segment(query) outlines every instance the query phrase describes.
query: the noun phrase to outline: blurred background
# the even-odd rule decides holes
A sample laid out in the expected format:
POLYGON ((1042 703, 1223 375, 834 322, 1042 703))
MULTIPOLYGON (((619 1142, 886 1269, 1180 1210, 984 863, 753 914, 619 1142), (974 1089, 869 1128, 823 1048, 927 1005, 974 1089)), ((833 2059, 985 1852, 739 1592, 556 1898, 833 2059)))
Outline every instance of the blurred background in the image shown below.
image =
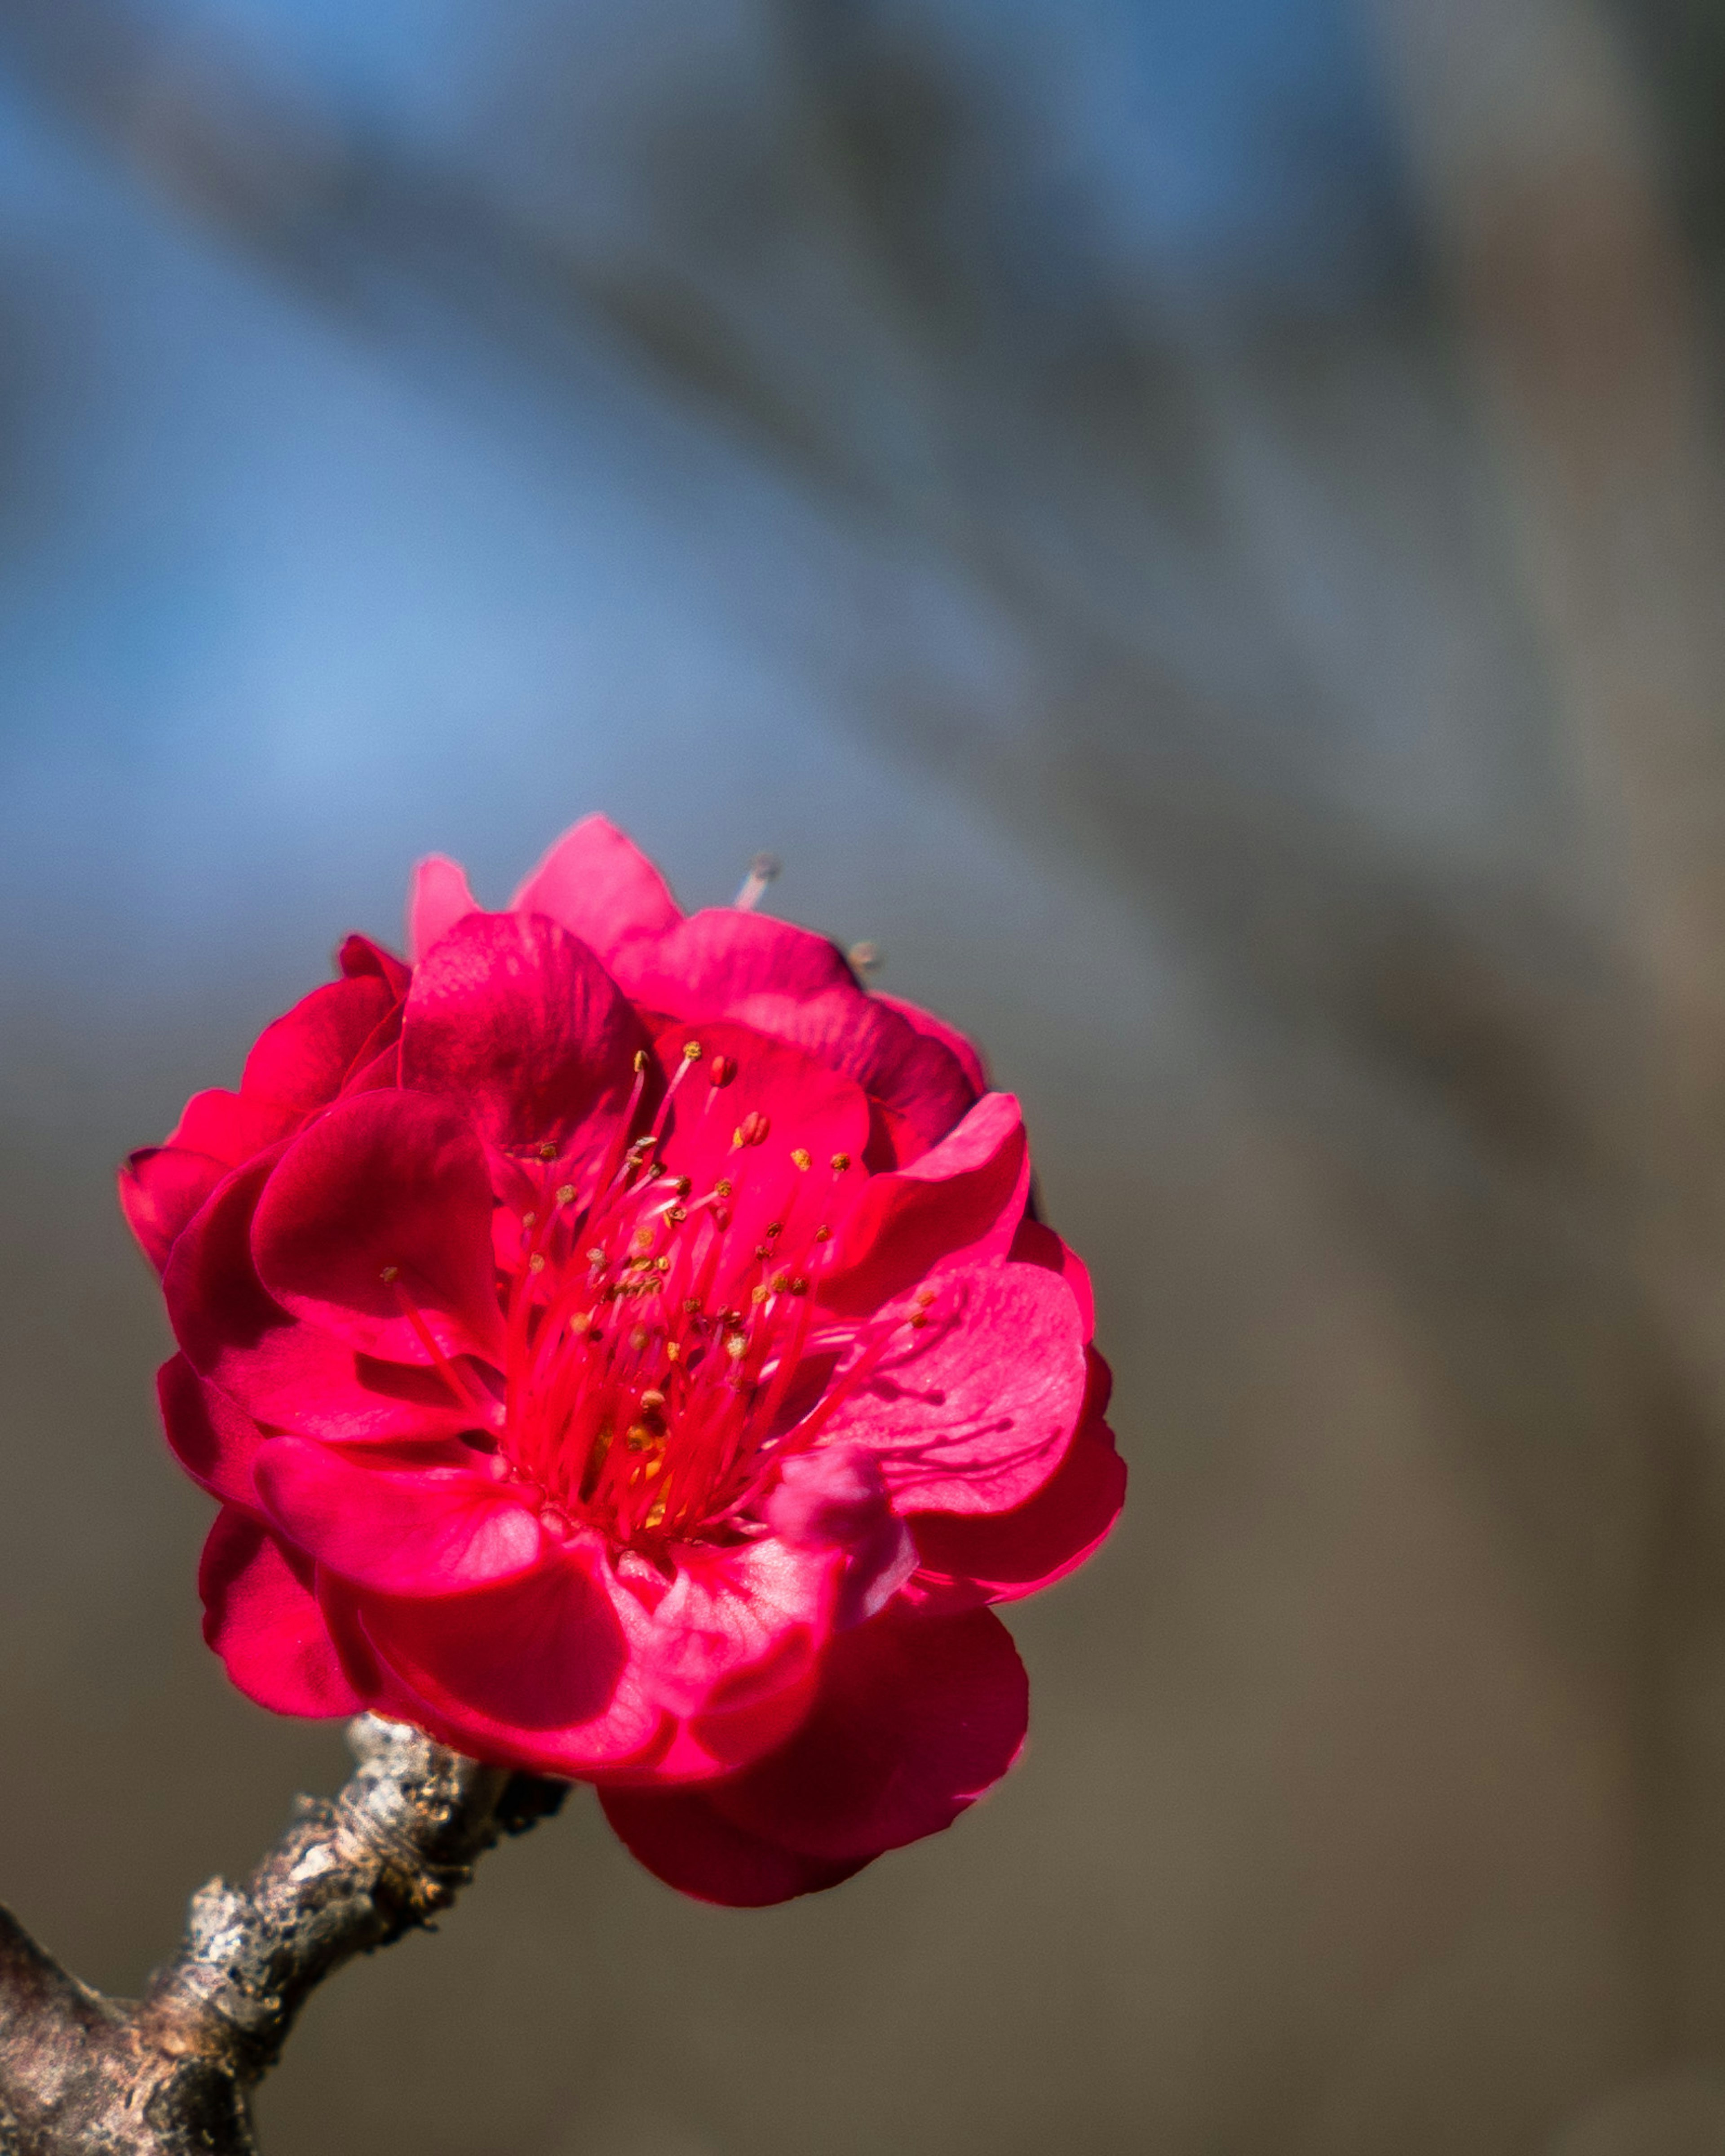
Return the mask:
POLYGON ((259 2102, 270 2156, 1702 2156, 1725 2150, 1725 578, 1718 445, 1725 311, 1725 5, 1719 0, 8 0, 0 4, 0 1894, 89 1980, 134 1990, 203 1876, 250 1863, 300 1788, 343 1772, 336 1730, 275 1721, 233 1693, 199 1641, 193 1567, 208 1507, 167 1463, 149 1383, 167 1333, 111 1200, 112 1165, 217 1082, 352 927, 393 940, 411 860, 450 850, 494 904, 566 823, 603 808, 657 855, 687 905, 727 900, 757 847, 783 856, 775 909, 887 955, 880 983, 963 1023, 1026 1101, 1050 1214, 1093 1265, 1133 1496, 1094 1566, 1012 1618, 1035 1686, 1027 1761, 960 1825, 820 1899, 757 1915, 685 1903, 633 1866, 590 1802, 495 1857, 445 1926, 329 1984, 259 2102))

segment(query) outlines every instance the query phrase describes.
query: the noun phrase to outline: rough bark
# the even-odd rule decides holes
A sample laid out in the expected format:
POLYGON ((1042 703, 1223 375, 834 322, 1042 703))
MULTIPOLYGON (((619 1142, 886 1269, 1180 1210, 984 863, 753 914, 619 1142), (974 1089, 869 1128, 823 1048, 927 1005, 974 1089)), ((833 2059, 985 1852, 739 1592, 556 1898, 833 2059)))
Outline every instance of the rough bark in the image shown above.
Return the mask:
POLYGON ((412 1729, 367 1714, 349 1727, 358 1770, 334 1799, 297 1797, 288 1829, 240 1885, 214 1878, 193 1897, 184 1941, 137 2001, 107 1999, 73 1978, 0 1907, 0 2151, 13 2156, 249 2156, 255 2148, 247 2092, 276 2059, 301 2005, 316 1984, 352 1956, 390 1943, 449 1905, 470 1876, 473 1861, 502 1834, 519 1832, 559 1806, 562 1787, 461 1758, 412 1729))

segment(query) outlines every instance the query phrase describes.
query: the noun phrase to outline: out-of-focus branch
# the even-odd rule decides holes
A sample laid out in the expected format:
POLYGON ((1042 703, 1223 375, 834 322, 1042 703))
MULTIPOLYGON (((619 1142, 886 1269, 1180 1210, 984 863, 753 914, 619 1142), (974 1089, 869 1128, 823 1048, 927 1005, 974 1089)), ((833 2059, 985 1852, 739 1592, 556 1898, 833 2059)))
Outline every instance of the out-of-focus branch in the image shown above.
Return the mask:
POLYGON ((348 1732, 359 1768, 335 1799, 298 1798, 290 1827, 240 1885, 214 1879, 193 1896, 186 1936, 175 1958, 155 1974, 141 2001, 109 1999, 74 1979, 0 1908, 0 2148, 23 2156, 241 2156, 254 2149, 247 2092, 274 2061, 310 1991, 350 1958, 390 1943, 453 1902, 478 1856, 503 1834, 520 1832, 559 1806, 562 1786, 473 1762, 402 1726, 363 1715, 348 1732))

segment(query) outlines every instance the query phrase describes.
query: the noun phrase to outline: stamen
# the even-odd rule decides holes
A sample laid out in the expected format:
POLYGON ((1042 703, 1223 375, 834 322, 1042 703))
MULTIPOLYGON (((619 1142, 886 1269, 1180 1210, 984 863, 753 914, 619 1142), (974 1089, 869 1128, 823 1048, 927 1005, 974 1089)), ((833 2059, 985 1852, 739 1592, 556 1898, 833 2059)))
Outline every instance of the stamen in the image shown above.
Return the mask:
POLYGON ((781 862, 771 852, 761 851, 752 856, 747 875, 733 902, 736 909, 747 911, 753 910, 768 886, 781 872, 781 862))
MULTIPOLYGON (((737 1076, 736 1061, 688 1040, 675 1058, 661 1045, 667 1079, 650 1132, 633 1135, 649 1065, 638 1057, 635 1087, 599 1161, 547 1192, 506 1266, 505 1402, 485 1413, 511 1471, 578 1527, 590 1523, 620 1548, 746 1537, 759 1531, 751 1513, 788 1446, 799 1449, 816 1434, 829 1401, 790 1432, 779 1425, 810 1344, 840 1353, 842 1394, 863 1382, 885 1349, 873 1327, 858 1327, 819 1311, 812 1281, 837 1253, 829 1222, 811 1226, 832 1187, 817 1183, 805 1199, 793 1177, 812 1170, 811 1148, 793 1142, 778 1158, 794 1172, 780 1193, 780 1213, 744 1241, 734 1235, 731 1206, 749 1174, 771 1178, 769 1162, 737 1167, 701 1197, 662 1158, 678 1137, 670 1113, 672 1096, 698 1061, 717 1091, 737 1076)), ((754 1107, 737 1120, 732 1146, 743 1154, 768 1142, 773 1119, 754 1107)), ((844 1153, 829 1156, 835 1176, 852 1166, 844 1153)), ((710 1091, 693 1103, 696 1119, 709 1112, 710 1091)))

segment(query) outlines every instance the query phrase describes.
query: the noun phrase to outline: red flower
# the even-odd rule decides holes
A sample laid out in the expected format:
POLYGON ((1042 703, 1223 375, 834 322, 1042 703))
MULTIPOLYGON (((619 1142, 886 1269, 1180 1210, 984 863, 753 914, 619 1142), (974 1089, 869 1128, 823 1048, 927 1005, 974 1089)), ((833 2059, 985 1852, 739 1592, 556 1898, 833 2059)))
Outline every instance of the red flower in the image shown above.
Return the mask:
POLYGON ((1082 1266, 1027 1210, 1029 1164, 1017 1103, 987 1086, 970 1044, 924 1012, 863 989, 834 945, 802 929, 737 909, 683 916, 653 866, 601 819, 559 841, 504 914, 480 911, 453 863, 423 865, 411 909, 412 970, 358 937, 342 948, 342 976, 265 1030, 237 1092, 198 1095, 166 1146, 134 1156, 121 1176, 127 1218, 158 1266, 179 1349, 160 1378, 167 1437, 185 1469, 223 1503, 201 1566, 207 1635, 242 1691, 280 1712, 336 1716, 370 1705, 475 1755, 598 1784, 612 1825, 643 1862, 685 1892, 734 1904, 767 1903, 838 1881, 884 1851, 943 1828, 1013 1763, 1025 1729, 1025 1676, 991 1603, 1030 1593, 1076 1565, 1108 1531, 1123 1495, 1082 1266))

